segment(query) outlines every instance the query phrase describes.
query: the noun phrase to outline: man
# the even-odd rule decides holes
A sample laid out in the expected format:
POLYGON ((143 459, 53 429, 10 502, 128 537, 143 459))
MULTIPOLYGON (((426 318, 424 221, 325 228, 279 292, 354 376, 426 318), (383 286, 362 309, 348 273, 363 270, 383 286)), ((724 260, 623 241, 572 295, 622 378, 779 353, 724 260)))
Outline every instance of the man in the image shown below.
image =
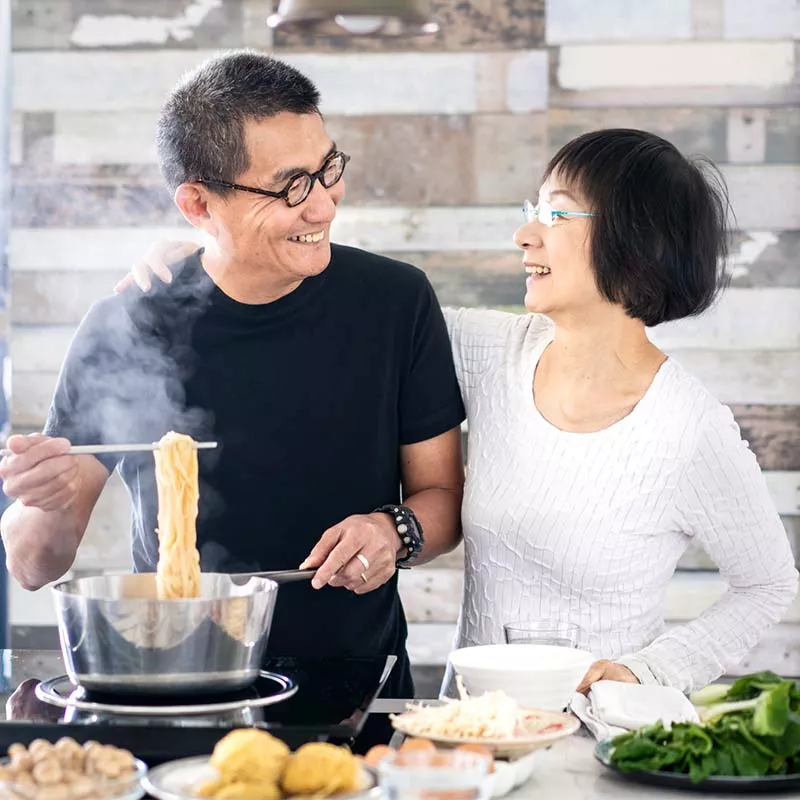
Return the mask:
POLYGON ((224 571, 320 566, 313 583, 282 586, 269 642, 269 653, 302 656, 393 654, 401 656, 385 694, 402 698, 413 691, 405 649, 406 626, 397 591, 396 561, 421 563, 457 546, 463 475, 458 431, 464 415, 443 317, 429 282, 417 268, 329 242, 329 230, 344 192, 343 173, 348 159, 326 133, 314 84, 290 66, 255 52, 237 52, 209 61, 187 77, 168 97, 158 125, 159 160, 166 180, 184 217, 204 233, 205 249, 183 260, 171 284, 143 295, 134 290, 98 302, 82 322, 64 363, 43 435, 10 437, 0 471, 6 493, 17 498, 0 523, 11 573, 27 588, 35 589, 61 576, 72 565, 91 513, 110 473, 117 467, 133 499, 133 560, 137 570, 154 571, 158 558, 154 467, 152 454, 68 455, 72 444, 152 442, 171 429, 220 443, 217 451, 200 451, 200 506, 197 529, 202 569, 224 571))

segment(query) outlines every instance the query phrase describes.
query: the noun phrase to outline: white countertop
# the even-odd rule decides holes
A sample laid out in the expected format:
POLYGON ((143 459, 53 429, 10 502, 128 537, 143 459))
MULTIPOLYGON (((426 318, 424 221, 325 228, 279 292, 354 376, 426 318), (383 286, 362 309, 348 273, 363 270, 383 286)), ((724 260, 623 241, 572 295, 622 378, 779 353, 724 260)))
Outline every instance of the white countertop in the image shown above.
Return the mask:
MULTIPOLYGON (((593 753, 596 742, 583 727, 579 732, 540 753, 531 778, 528 782, 506 796, 508 800, 619 800, 637 800, 650 798, 662 800, 689 800, 694 797, 712 800, 740 800, 748 795, 725 793, 701 793, 644 785, 618 775, 600 764, 595 758, 593 753)), ((370 710, 374 713, 403 713, 409 701, 379 698, 373 703, 370 710)), ((757 795, 775 800, 798 800, 800 793, 796 790, 792 792, 757 795)))
MULTIPOLYGON (((739 800, 747 795, 698 793, 643 785, 618 776, 598 763, 593 755, 595 740, 582 731, 541 753, 540 758, 528 783, 507 795, 508 800, 525 800, 532 798, 544 800, 615 800, 657 798, 661 800, 689 800, 693 797, 739 800)), ((764 795, 774 800, 798 800, 798 791, 764 795)))

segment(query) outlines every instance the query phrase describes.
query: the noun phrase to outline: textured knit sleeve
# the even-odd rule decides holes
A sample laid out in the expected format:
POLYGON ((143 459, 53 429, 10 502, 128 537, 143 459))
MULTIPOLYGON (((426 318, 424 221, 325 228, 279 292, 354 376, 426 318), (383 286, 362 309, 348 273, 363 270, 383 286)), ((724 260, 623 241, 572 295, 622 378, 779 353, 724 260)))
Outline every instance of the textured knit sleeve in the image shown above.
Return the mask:
POLYGON ((642 682, 654 682, 673 686, 685 692, 692 691, 709 683, 743 660, 769 627, 780 620, 797 593, 798 577, 788 539, 754 455, 740 435, 739 429, 729 409, 718 404, 708 415, 700 433, 696 450, 676 489, 675 502, 678 523, 685 532, 696 537, 716 564, 729 587, 723 597, 695 620, 668 631, 639 652, 617 660, 631 669, 642 682))
POLYGON ((509 337, 512 330, 524 331, 530 315, 520 315, 480 308, 443 308, 445 319, 450 338, 457 378, 468 413, 471 394, 489 368, 503 358, 510 341, 509 337))

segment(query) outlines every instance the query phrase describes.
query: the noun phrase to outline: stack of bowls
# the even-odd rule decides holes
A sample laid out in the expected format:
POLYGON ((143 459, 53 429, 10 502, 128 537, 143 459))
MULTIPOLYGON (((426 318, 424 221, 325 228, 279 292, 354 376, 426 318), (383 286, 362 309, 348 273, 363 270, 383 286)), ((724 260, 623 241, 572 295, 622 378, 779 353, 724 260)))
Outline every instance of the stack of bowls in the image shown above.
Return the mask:
POLYGON ((462 677, 466 689, 470 696, 478 696, 487 692, 502 691, 515 700, 521 707, 560 711, 567 707, 576 688, 595 659, 592 653, 582 650, 550 645, 528 644, 469 646, 450 653, 450 662, 456 673, 462 677))

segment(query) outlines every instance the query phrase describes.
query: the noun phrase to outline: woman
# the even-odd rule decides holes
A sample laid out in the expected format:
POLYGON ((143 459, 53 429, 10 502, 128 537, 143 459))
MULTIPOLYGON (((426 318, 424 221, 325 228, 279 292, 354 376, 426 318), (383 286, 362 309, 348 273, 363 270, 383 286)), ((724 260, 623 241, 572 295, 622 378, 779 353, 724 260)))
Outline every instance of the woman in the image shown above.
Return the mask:
MULTIPOLYGON (((692 375, 648 340, 646 327, 701 313, 711 305, 722 286, 728 204, 723 187, 666 141, 641 130, 605 130, 582 135, 561 148, 547 167, 536 205, 525 203, 526 223, 514 234, 527 274, 524 316, 474 309, 446 312, 454 356, 468 416, 470 439, 463 518, 466 558, 466 577, 457 646, 503 641, 502 623, 520 618, 566 621, 579 626, 578 646, 603 656, 584 677, 582 691, 599 678, 670 685, 687 692, 706 684, 742 660, 768 627, 778 621, 796 594, 798 577, 788 541, 759 469, 732 416, 692 375), (723 598, 696 620, 664 632, 665 593, 679 559, 694 538, 716 562, 729 587, 723 598)), ((148 257, 150 267, 163 276, 164 248, 148 257)), ((138 283, 148 285, 146 270, 139 270, 138 283)))

